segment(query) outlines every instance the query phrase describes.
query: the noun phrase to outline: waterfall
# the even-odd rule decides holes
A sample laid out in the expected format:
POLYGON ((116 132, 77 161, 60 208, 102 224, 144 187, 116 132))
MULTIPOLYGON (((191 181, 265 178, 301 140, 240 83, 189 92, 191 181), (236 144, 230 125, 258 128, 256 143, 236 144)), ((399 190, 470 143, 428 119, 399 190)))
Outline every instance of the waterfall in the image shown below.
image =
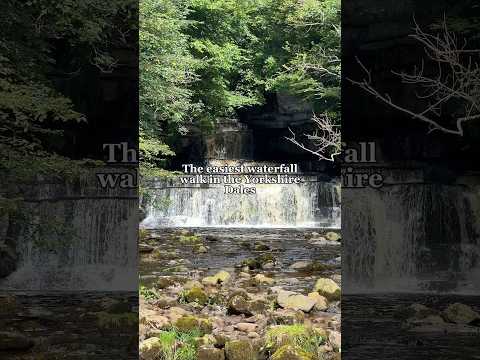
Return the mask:
MULTIPOLYGON (((136 290, 136 283, 127 284, 125 279, 135 279, 137 268, 137 255, 138 201, 135 189, 104 189, 99 187, 94 171, 90 171, 75 184, 64 181, 44 180, 29 186, 30 198, 26 200, 23 210, 27 217, 17 228, 15 235, 16 251, 19 256, 19 262, 16 271, 4 279, 0 279, 0 288, 13 289, 48 290, 136 290)), ((108 172, 117 171, 110 168, 108 172)))
POLYGON ((479 273, 480 251, 479 245, 480 224, 477 219, 480 214, 480 188, 463 183, 449 184, 427 183, 398 178, 381 189, 344 189, 342 209, 343 213, 344 265, 344 292, 385 291, 472 291, 480 288, 480 284, 474 275, 479 273))
MULTIPOLYGON (((177 179, 149 179, 146 183, 146 193, 140 202, 147 213, 147 217, 140 225, 147 228, 168 227, 209 227, 222 226, 241 227, 245 226, 268 227, 340 227, 340 188, 338 179, 320 179, 320 175, 294 174, 303 178, 305 182, 298 184, 270 184, 256 185, 256 194, 227 194, 223 184, 184 185, 177 179)), ((239 121, 223 119, 217 126, 215 133, 205 137, 206 149, 203 166, 239 165, 252 166, 265 164, 276 166, 272 163, 261 163, 254 160, 254 151, 255 147, 253 131, 239 121)))
POLYGON ((160 180, 156 184, 158 189, 153 191, 151 200, 146 207, 148 211, 147 218, 142 222, 143 227, 151 228, 169 226, 195 227, 212 226, 226 226, 239 227, 246 226, 269 227, 339 227, 339 206, 338 185, 334 182, 326 182, 308 181, 303 184, 275 185, 256 185, 256 194, 244 195, 225 194, 224 186, 198 186, 187 188, 176 186, 174 181, 166 184, 160 180))

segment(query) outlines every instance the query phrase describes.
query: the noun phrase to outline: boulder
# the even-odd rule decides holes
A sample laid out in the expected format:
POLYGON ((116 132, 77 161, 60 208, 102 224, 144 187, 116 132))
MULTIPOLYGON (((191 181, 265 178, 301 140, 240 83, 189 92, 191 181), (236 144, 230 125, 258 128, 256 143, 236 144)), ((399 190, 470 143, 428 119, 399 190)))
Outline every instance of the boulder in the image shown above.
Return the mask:
POLYGON ((225 350, 226 360, 258 360, 258 354, 251 342, 244 340, 234 340, 232 341, 228 341, 225 345, 225 350))
POLYGON ((211 333, 213 328, 210 320, 196 317, 192 315, 184 315, 176 321, 174 325, 179 331, 184 332, 190 332, 194 330, 198 330, 203 335, 211 333))
POLYGON ((341 334, 337 331, 329 331, 328 336, 328 341, 335 351, 339 352, 341 349, 341 334))
POLYGON ((321 295, 317 292, 313 292, 308 294, 308 297, 314 300, 315 302, 315 304, 314 309, 318 311, 326 311, 328 308, 328 301, 325 297, 321 295))
POLYGON ((198 349, 197 358, 197 360, 225 360, 225 354, 223 349, 219 349, 211 346, 203 346, 198 349))
POLYGON ((341 239, 341 235, 335 232, 328 232, 325 236, 327 240, 332 241, 340 241, 341 239))
POLYGON ((162 353, 162 345, 159 338, 153 337, 152 337, 141 342, 139 346, 140 359, 143 360, 154 360, 160 358, 160 357, 162 353))
POLYGON ((209 297, 208 296, 201 288, 197 287, 194 287, 188 290, 187 290, 183 293, 183 297, 184 297, 186 301, 190 303, 195 302, 201 305, 205 305, 208 301, 209 297))
POLYGON ((255 282, 259 284, 272 285, 276 282, 275 281, 273 278, 270 278, 262 274, 257 274, 254 278, 255 282))
POLYGON ((227 283, 231 279, 231 275, 226 271, 222 270, 213 276, 206 277, 202 280, 202 284, 209 286, 214 286, 214 285, 227 283))
POLYGON ((154 248, 154 247, 147 244, 141 243, 139 245, 139 252, 142 253, 149 253, 153 252, 154 248))
POLYGON ((452 323, 461 324, 465 324, 463 325, 469 324, 475 321, 480 319, 480 315, 469 306, 459 303, 454 303, 445 309, 442 314, 445 320, 452 323))
POLYGON ((277 302, 281 307, 285 309, 300 310, 304 312, 310 312, 316 304, 316 300, 310 297, 288 291, 280 291, 277 296, 277 302))
POLYGON ((239 323, 235 325, 235 328, 240 331, 248 333, 255 332, 258 326, 257 324, 251 323, 239 323))
POLYGON ((249 300, 245 297, 241 295, 233 295, 229 300, 227 305, 228 311, 231 314, 238 315, 243 314, 249 316, 253 315, 253 314, 250 308, 250 304, 249 300))
POLYGON ((292 345, 285 345, 281 347, 272 355, 271 360, 314 360, 313 356, 300 348, 300 347, 292 345))
POLYGON ((339 286, 332 280, 327 278, 321 278, 317 280, 317 281, 313 290, 326 298, 330 301, 332 301, 339 300, 341 296, 341 290, 339 286))

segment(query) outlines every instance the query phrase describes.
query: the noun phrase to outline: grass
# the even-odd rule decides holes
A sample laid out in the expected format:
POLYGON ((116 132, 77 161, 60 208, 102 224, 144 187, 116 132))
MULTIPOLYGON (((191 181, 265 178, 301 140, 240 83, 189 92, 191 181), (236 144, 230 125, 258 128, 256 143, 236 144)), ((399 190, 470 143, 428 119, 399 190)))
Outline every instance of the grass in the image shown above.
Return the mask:
POLYGON ((320 346, 324 344, 326 339, 315 331, 300 324, 293 325, 282 325, 273 327, 268 330, 266 334, 266 341, 265 346, 268 351, 272 353, 282 346, 288 344, 297 347, 303 351, 317 358, 321 358, 320 346))
POLYGON ((200 337, 201 335, 200 331, 181 332, 175 329, 172 329, 167 331, 163 331, 157 335, 161 345, 161 352, 158 360, 196 360, 197 358, 196 338, 200 337))
POLYGON ((159 294, 158 293, 155 289, 146 287, 141 285, 139 289, 139 295, 142 297, 146 300, 155 300, 159 298, 159 294))

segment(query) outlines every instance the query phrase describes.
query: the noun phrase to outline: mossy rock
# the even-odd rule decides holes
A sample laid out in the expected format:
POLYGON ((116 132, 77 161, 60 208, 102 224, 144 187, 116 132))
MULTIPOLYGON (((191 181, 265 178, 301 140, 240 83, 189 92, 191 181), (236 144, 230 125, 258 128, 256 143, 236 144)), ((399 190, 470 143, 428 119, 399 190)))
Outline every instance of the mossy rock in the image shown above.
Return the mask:
POLYGON ((223 349, 219 349, 212 346, 203 346, 198 349, 197 358, 197 360, 225 360, 225 354, 223 349))
POLYGON ((275 264, 276 260, 274 256, 271 254, 264 254, 262 255, 252 259, 247 259, 241 262, 241 267, 247 267, 251 270, 254 270, 261 269, 265 264, 270 263, 275 264))
POLYGON ((300 347, 292 345, 285 345, 281 347, 272 355, 271 360, 314 360, 314 357, 310 354, 301 349, 300 347))
POLYGON ((464 304, 459 303, 455 303, 450 305, 444 310, 442 314, 445 320, 453 323, 466 325, 474 322, 480 319, 480 314, 475 311, 469 306, 464 304))
POLYGON ((175 281, 172 279, 168 277, 161 277, 156 280, 154 287, 161 290, 165 289, 171 286, 175 285, 175 281))
POLYGON ((308 345, 312 348, 319 346, 325 342, 325 338, 311 328, 301 324, 294 325, 281 325, 273 326, 267 330, 265 346, 270 352, 275 352, 285 345, 296 346, 302 343, 304 347, 308 345))
POLYGON ((198 245, 200 246, 195 247, 194 252, 198 254, 203 254, 208 253, 208 249, 207 247, 203 245, 198 245))
POLYGON ((202 278, 202 282, 205 286, 206 285, 214 286, 215 285, 227 283, 231 279, 231 275, 226 271, 222 270, 223 271, 220 271, 216 274, 212 276, 206 277, 203 280, 202 278))
POLYGON ((186 301, 190 303, 195 302, 201 305, 205 305, 208 301, 209 299, 208 295, 200 288, 198 287, 194 287, 192 288, 187 290, 183 293, 183 297, 184 297, 186 301))
POLYGON ((252 343, 248 341, 244 340, 234 340, 226 343, 225 348, 226 360, 258 360, 258 353, 252 343))
POLYGON ((341 235, 335 232, 328 232, 325 236, 326 239, 330 241, 340 241, 341 239, 341 235))
POLYGON ((314 288, 314 291, 318 292, 318 293, 326 298, 330 301, 335 301, 340 299, 341 295, 341 290, 339 286, 332 280, 327 278, 321 278, 317 280, 317 281, 314 288))
POLYGON ((198 235, 181 235, 176 238, 176 239, 180 244, 187 245, 195 245, 199 244, 202 240, 198 235))
POLYGON ((196 317, 192 315, 185 315, 177 320, 174 325, 175 328, 182 332, 191 332, 197 330, 203 335, 211 333, 213 328, 210 320, 196 317))

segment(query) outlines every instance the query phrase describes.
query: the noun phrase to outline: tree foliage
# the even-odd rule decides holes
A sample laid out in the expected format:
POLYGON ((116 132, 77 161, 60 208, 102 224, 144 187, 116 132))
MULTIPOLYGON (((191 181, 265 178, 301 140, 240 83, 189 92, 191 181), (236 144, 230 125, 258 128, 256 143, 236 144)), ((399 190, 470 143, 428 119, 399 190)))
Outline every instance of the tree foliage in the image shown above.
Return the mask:
MULTIPOLYGON (((338 122, 340 82, 340 58, 339 0, 141 0, 140 44, 141 48, 140 75, 141 79, 141 143, 155 138, 164 145, 193 126, 206 131, 212 129, 218 119, 232 117, 241 109, 263 104, 267 93, 285 92, 303 97, 313 103, 317 111, 328 113, 331 118, 338 122)), ((159 152, 160 157, 157 161, 145 153, 142 159, 148 159, 152 164, 162 166, 164 157, 172 154, 168 152, 159 152)))

